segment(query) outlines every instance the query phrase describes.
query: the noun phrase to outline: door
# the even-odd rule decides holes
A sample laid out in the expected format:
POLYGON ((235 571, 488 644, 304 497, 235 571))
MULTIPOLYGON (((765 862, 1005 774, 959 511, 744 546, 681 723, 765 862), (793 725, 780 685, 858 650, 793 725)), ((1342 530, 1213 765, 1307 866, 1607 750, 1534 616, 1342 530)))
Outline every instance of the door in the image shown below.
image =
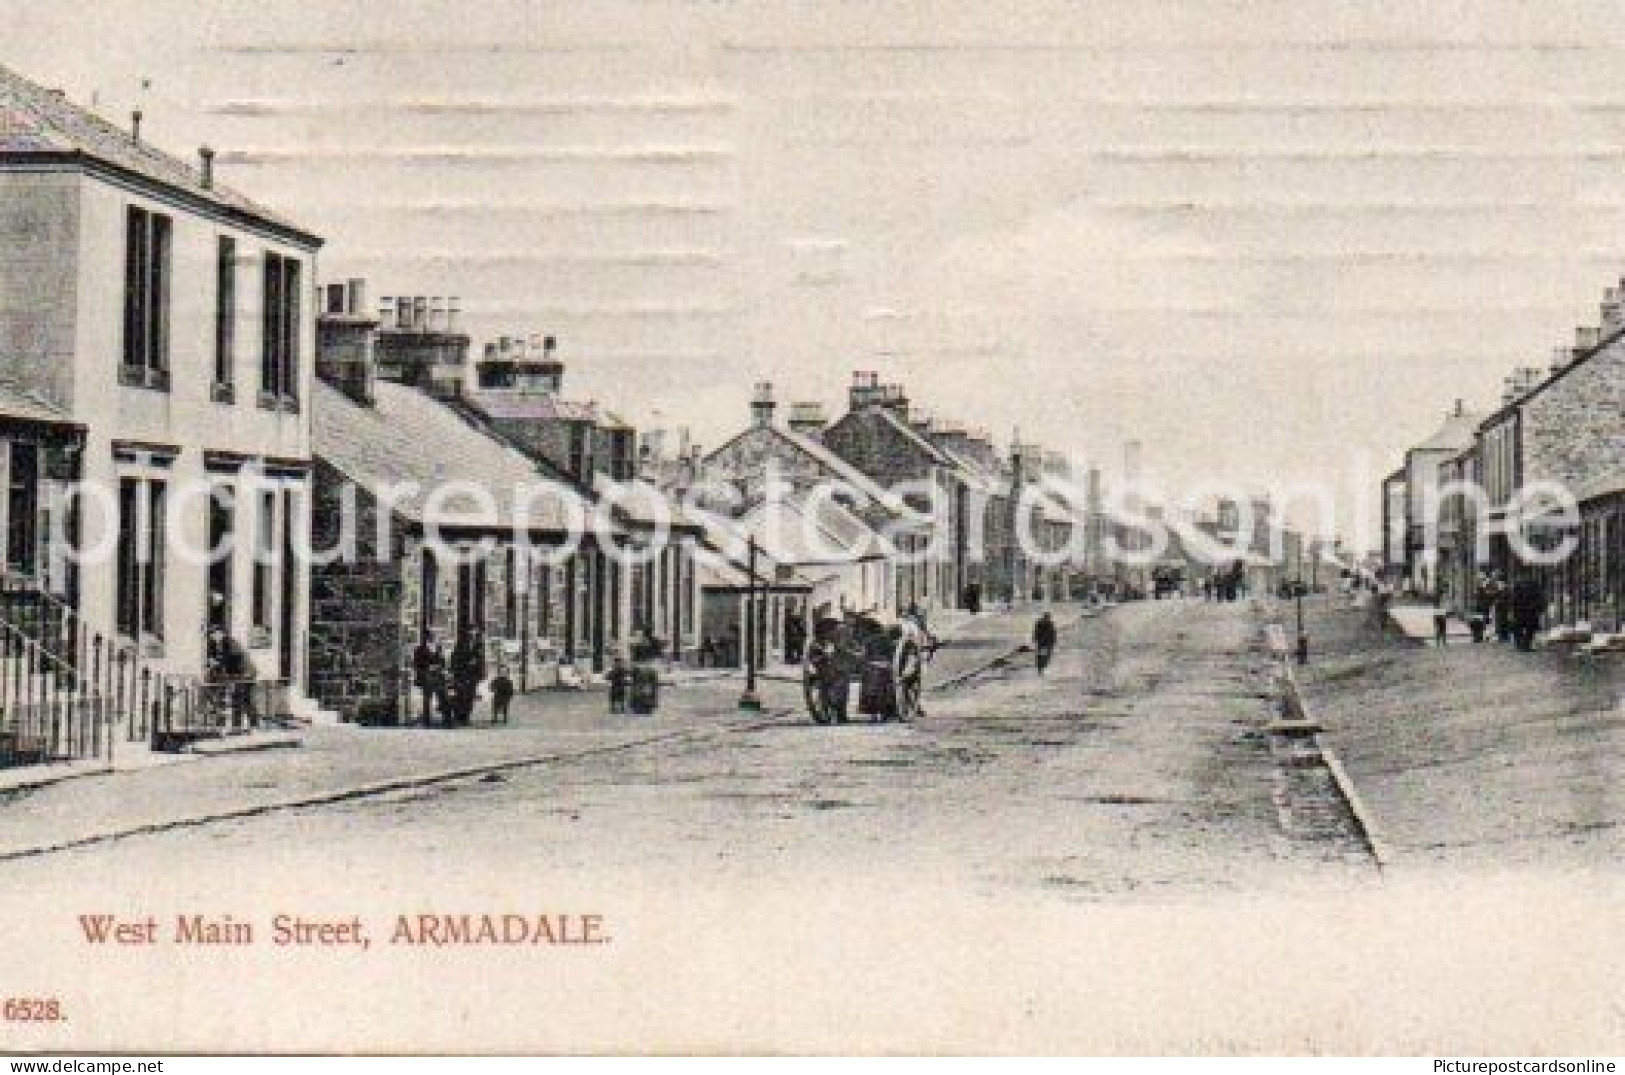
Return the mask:
POLYGON ((292 682, 295 672, 296 634, 299 620, 297 614, 299 565, 296 559, 294 520, 294 496, 292 491, 286 489, 282 491, 281 530, 281 586, 278 637, 279 678, 292 682))

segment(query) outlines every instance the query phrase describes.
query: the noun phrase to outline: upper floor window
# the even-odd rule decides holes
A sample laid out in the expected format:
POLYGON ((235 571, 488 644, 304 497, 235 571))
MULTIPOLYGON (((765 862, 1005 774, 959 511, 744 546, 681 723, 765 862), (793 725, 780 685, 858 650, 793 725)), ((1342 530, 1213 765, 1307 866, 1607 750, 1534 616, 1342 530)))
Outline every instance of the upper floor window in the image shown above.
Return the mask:
POLYGON ((571 475, 578 480, 588 480, 594 469, 592 427, 585 422, 573 422, 570 426, 569 459, 569 470, 571 475))
POLYGON ((167 388, 169 381, 169 319, 172 231, 171 217, 132 206, 127 209, 126 256, 124 291, 124 333, 120 383, 155 388, 167 388))
POLYGON ((267 251, 264 258, 263 283, 264 291, 260 397, 262 405, 295 408, 298 402, 301 276, 301 264, 298 260, 267 251))
POLYGON ((234 384, 237 292, 236 269, 237 247, 235 239, 229 236, 219 236, 217 240, 216 263, 214 367, 211 396, 218 401, 228 402, 232 401, 234 384))

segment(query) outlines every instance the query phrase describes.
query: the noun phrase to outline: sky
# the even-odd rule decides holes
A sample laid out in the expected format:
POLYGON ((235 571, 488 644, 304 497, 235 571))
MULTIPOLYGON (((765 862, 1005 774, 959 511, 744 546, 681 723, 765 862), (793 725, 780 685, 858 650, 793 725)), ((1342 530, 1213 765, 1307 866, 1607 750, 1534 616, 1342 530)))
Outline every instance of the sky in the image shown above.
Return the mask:
POLYGON ((1147 472, 1169 489, 1227 479, 1332 484, 1344 534, 1376 540, 1377 481, 1460 400, 1490 410, 1513 367, 1547 364, 1625 269, 1625 77, 1616 10, 1606 4, 1112 3, 785 2, 558 0, 549 3, 0 1, 0 61, 120 120, 139 104, 149 140, 188 157, 204 142, 217 148, 219 178, 324 234, 322 278, 366 277, 372 294, 458 294, 474 336, 555 334, 569 366, 567 387, 646 424, 684 425, 713 446, 744 425, 752 384, 771 380, 781 401, 820 400, 837 414, 854 369, 904 383, 918 408, 1116 468, 1126 437, 1143 441, 1147 472))

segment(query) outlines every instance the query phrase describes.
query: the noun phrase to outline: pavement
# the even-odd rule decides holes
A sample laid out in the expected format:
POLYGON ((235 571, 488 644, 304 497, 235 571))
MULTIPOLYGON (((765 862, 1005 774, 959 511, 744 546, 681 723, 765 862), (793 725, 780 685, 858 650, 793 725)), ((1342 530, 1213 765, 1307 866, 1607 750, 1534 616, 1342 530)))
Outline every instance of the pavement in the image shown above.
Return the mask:
POLYGON ((610 715, 604 690, 532 692, 515 698, 509 725, 478 724, 469 728, 373 728, 351 725, 316 726, 303 731, 299 749, 251 750, 221 754, 148 755, 154 763, 115 771, 90 771, 85 778, 0 790, 0 860, 132 834, 191 826, 222 817, 243 816, 437 782, 458 776, 685 737, 735 726, 788 718, 799 712, 800 694, 780 685, 763 684, 764 713, 747 713, 738 709, 739 683, 728 678, 664 689, 661 708, 650 716, 610 715))
MULTIPOLYGON (((0 831, 0 860, 136 834, 373 794, 584 753, 621 749, 765 719, 738 711, 744 676, 736 670, 701 670, 664 687, 662 708, 652 717, 608 715, 605 690, 536 691, 515 698, 511 725, 449 730, 434 728, 363 728, 352 725, 315 726, 295 734, 269 733, 207 743, 195 752, 173 755, 130 748, 117 753, 113 769, 99 761, 0 772, 0 831)), ((939 688, 980 673, 1024 646, 1037 612, 961 616, 944 630, 944 644, 928 672, 928 686, 939 688)), ((774 719, 801 719, 799 671, 781 667, 760 676, 759 690, 774 719)), ((1061 611, 1063 626, 1077 619, 1061 611)))
POLYGON ((1617 655, 1578 657, 1555 648, 1524 653, 1505 643, 1423 648, 1393 639, 1366 611, 1324 599, 1307 604, 1312 660, 1296 672, 1307 700, 1384 834, 1393 864, 1400 869, 1451 867, 1589 869, 1617 863, 1625 847, 1625 659, 1617 655))
MULTIPOLYGON (((1435 644, 1435 615, 1439 610, 1437 606, 1418 604, 1390 604, 1388 611, 1389 620, 1409 641, 1435 644)), ((1466 622, 1453 615, 1447 614, 1446 644, 1472 644, 1471 630, 1466 622)))

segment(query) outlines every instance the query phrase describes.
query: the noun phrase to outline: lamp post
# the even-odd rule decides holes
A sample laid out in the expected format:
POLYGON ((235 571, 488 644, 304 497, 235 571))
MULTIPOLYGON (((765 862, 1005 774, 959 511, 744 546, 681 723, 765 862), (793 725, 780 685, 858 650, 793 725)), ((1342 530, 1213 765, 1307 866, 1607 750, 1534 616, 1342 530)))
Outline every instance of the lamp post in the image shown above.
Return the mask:
POLYGON ((756 620, 757 616, 756 601, 757 547, 753 535, 747 535, 747 582, 746 623, 744 631, 746 682, 738 704, 741 710, 759 711, 763 706, 756 690, 756 620))
POLYGON ((1296 660, 1299 665, 1307 665, 1309 657, 1309 641, 1305 627, 1303 603, 1305 588, 1301 578, 1301 566, 1300 577, 1294 589, 1296 605, 1296 623, 1297 627, 1296 650, 1296 660))

